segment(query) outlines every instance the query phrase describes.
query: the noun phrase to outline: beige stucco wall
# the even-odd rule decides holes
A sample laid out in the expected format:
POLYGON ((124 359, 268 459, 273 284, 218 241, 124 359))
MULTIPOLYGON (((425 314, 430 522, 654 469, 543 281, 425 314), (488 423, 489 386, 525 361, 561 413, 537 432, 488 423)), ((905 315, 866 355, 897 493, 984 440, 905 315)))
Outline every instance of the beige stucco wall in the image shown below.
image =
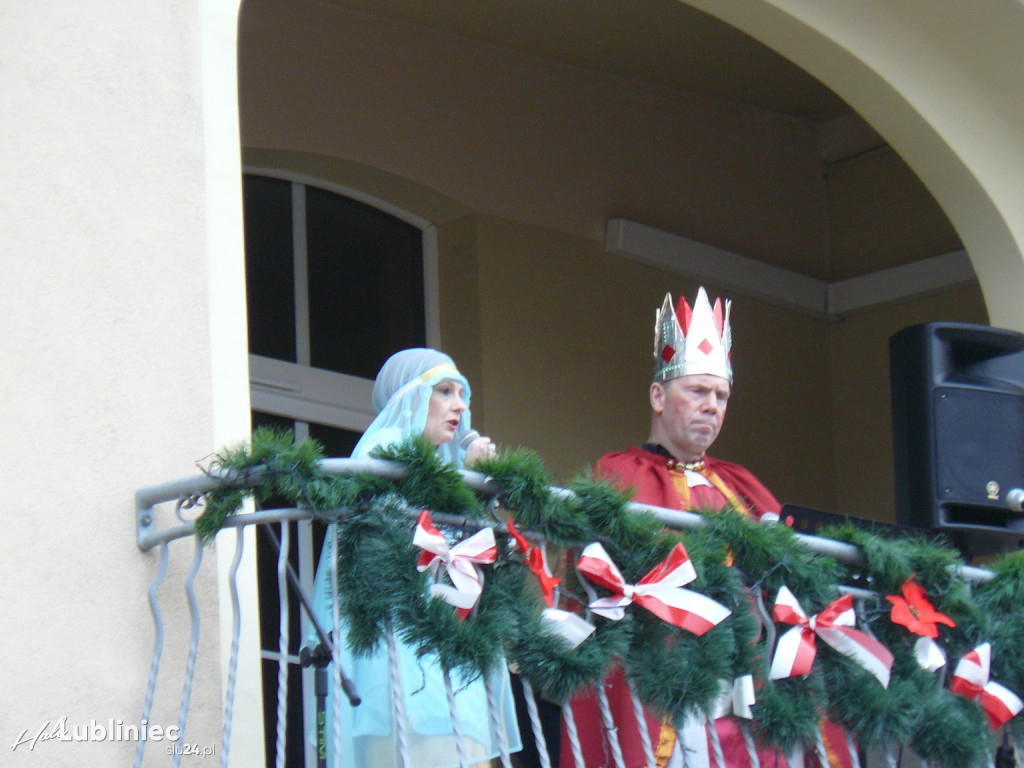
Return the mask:
MULTIPOLYGON (((1024 172, 1024 151, 1020 139, 1024 113, 1024 82, 1017 53, 1024 14, 1020 3, 996 3, 981 11, 976 3, 943 2, 940 16, 930 1, 872 5, 796 0, 768 3, 746 0, 725 5, 705 0, 686 0, 688 4, 724 19, 808 69, 850 103, 886 139, 917 179, 902 178, 897 198, 891 189, 876 189, 841 178, 843 198, 874 209, 874 216, 890 216, 911 195, 921 198, 921 186, 938 202, 969 254, 981 287, 952 292, 845 321, 832 330, 833 392, 835 405, 835 448, 841 468, 836 481, 836 510, 884 520, 891 498, 878 490, 892 483, 891 444, 878 440, 888 429, 888 378, 883 369, 888 350, 880 343, 906 324, 939 320, 987 323, 997 327, 1024 331, 1024 306, 1019 300, 1024 272, 1024 198, 1019 193, 1019 180, 1024 172)), ((920 247, 945 248, 951 236, 933 217, 917 221, 915 242, 900 244, 908 258, 920 247)), ((844 245, 843 207, 834 209, 833 248, 844 245)), ((860 243, 866 253, 892 251, 892 242, 860 243)), ((860 174, 862 167, 843 169, 844 176, 860 174)))
MULTIPOLYGON (((603 453, 645 440, 649 429, 649 387, 654 313, 667 288, 693 296, 697 288, 692 281, 631 263, 603 252, 599 245, 582 238, 557 234, 519 223, 484 219, 480 224, 482 335, 485 364, 482 381, 489 400, 512 406, 488 412, 487 427, 502 440, 535 448, 565 481, 603 453)), ((732 305, 736 391, 718 449, 772 480, 781 495, 802 487, 807 495, 823 498, 834 475, 828 432, 816 426, 830 418, 827 379, 827 351, 820 322, 747 300, 738 300, 732 305), (808 451, 780 450, 769 436, 776 419, 790 426, 788 440, 808 451), (781 380, 771 372, 782 366, 803 368, 799 389, 785 391, 793 379, 781 380), (798 462, 809 462, 812 472, 798 472, 798 462)))
POLYGON ((795 269, 814 263, 827 248, 822 177, 813 153, 818 137, 804 122, 736 105, 723 104, 639 82, 554 63, 412 25, 384 21, 318 3, 245 0, 240 29, 240 76, 242 143, 248 149, 298 150, 355 162, 397 175, 483 213, 602 241, 608 217, 632 218, 757 258, 772 255, 795 269))
MULTIPOLYGON (((237 130, 230 90, 223 111, 204 103, 203 68, 224 66, 209 60, 211 35, 227 30, 233 47, 234 9, 224 3, 132 2, 5 4, 0 39, 3 56, 0 117, 0 243, 0 466, 4 552, 0 557, 3 633, 0 643, 0 734, 5 766, 103 766, 131 764, 136 745, 95 729, 139 724, 155 636, 146 593, 159 561, 155 551, 144 555, 135 546, 134 491, 141 486, 189 475, 220 439, 245 435, 244 287, 239 289, 241 246, 213 253, 212 243, 230 243, 207 217, 215 210, 232 232, 240 228, 229 196, 210 206, 209 188, 224 190, 224 162, 237 190, 237 130), (72 741, 15 742, 51 732, 63 717, 72 741), (234 135, 234 159, 218 142, 214 119, 234 135), (216 406, 215 393, 226 395, 234 382, 244 386, 234 397, 240 408, 216 406), (240 329, 241 354, 217 346, 240 329), (231 303, 242 324, 219 315, 231 303), (233 284, 219 284, 215 276, 234 275, 233 284), (89 740, 73 740, 76 728, 89 740)), ((204 629, 186 740, 219 749, 221 686, 215 555, 211 549, 198 581, 204 629)), ((157 692, 151 725, 175 726, 184 674, 189 615, 180 584, 193 556, 191 545, 177 547, 160 594, 165 628, 164 682, 157 692)), ((165 741, 149 743, 148 756, 169 763, 165 741)))

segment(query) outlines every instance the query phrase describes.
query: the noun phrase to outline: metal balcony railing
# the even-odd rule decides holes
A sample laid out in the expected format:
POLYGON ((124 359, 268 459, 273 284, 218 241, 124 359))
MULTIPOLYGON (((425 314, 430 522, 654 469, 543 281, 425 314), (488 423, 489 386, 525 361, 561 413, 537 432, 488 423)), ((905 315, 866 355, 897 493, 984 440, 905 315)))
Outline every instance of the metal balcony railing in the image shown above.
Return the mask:
MULTIPOLYGON (((137 546, 144 551, 158 550, 159 560, 149 592, 155 634, 153 656, 141 714, 142 722, 150 722, 156 687, 181 685, 177 722, 178 736, 186 735, 200 639, 203 630, 194 582, 206 551, 196 540, 190 510, 202 495, 226 484, 243 486, 244 482, 229 475, 220 478, 203 475, 143 488, 136 493, 136 518, 137 546), (166 628, 157 594, 167 574, 170 557, 190 541, 195 551, 183 585, 189 606, 190 626, 166 628), (169 680, 159 672, 167 631, 189 635, 186 670, 182 681, 169 680)), ((294 752, 289 753, 288 742, 297 731, 291 727, 289 664, 311 665, 311 660, 305 652, 297 656, 290 648, 294 645, 289 617, 297 604, 306 617, 311 620, 310 597, 303 588, 290 560, 295 547, 288 523, 312 519, 310 510, 287 508, 265 511, 251 511, 230 517, 224 527, 235 532, 233 557, 226 576, 230 605, 231 638, 222 708, 221 744, 216 752, 223 767, 229 763, 237 689, 240 637, 244 624, 258 621, 256 616, 244 614, 239 599, 238 574, 243 555, 243 531, 250 526, 279 526, 280 536, 272 531, 269 537, 277 556, 276 574, 279 623, 277 651, 265 651, 265 657, 277 659, 276 685, 273 692, 273 747, 266 764, 294 765, 294 752)), ((372 473, 388 479, 401 479, 406 468, 399 464, 382 460, 322 459, 321 468, 331 474, 372 473)), ((861 553, 852 545, 818 537, 797 534, 810 550, 844 563, 861 564, 861 553)), ((669 527, 687 531, 703 524, 701 515, 635 504, 628 507, 649 512, 669 527)), ((537 757, 542 768, 550 768, 536 700, 527 682, 524 686, 530 723, 520 723, 520 729, 530 729, 539 748, 537 757)), ((460 472, 469 486, 482 494, 497 496, 500 490, 486 477, 474 471, 460 472)), ((579 759, 578 735, 568 707, 562 709, 572 752, 579 759)), ((351 689, 339 666, 335 665, 335 690, 345 689, 350 700, 358 700, 358 692, 351 689)), ((451 525, 481 526, 481 522, 454 517, 434 512, 434 520, 451 525)), ((983 581, 992 577, 989 570, 966 567, 960 573, 966 580, 983 581)), ((146 741, 138 741, 134 764, 138 768, 146 755, 146 741)), ((897 757, 891 752, 877 756, 880 765, 897 766, 897 757)), ((617 726, 600 698, 608 732, 614 734, 617 726)), ((455 732, 460 762, 465 766, 467 758, 457 726, 455 732)), ((317 635, 330 648, 329 628, 314 625, 317 635)), ((612 737, 612 762, 620 768, 623 760, 612 737)), ((498 759, 504 768, 513 765, 509 753, 504 749, 498 759)), ((306 765, 326 763, 322 754, 307 759, 306 765)), ((170 755, 170 764, 178 766, 183 756, 177 751, 170 755)), ((842 588, 862 599, 867 594, 854 588, 842 588)), ((334 706, 350 706, 349 702, 336 695, 334 706)), ((751 763, 757 766, 757 755, 751 746, 751 763)), ((400 744, 399 765, 407 764, 400 744)), ((638 722, 643 715, 638 699, 636 705, 638 722)), ((823 747, 819 740, 817 749, 825 764, 823 747)), ((396 712, 396 723, 402 724, 402 711, 396 712)), ((246 734, 251 738, 263 738, 264 734, 246 734)), ((229 534, 221 533, 221 547, 229 534)), ((341 766, 340 755, 331 764, 341 766)), ((650 756, 652 746, 644 745, 650 756)), ((556 488, 555 493, 570 494, 556 488)))

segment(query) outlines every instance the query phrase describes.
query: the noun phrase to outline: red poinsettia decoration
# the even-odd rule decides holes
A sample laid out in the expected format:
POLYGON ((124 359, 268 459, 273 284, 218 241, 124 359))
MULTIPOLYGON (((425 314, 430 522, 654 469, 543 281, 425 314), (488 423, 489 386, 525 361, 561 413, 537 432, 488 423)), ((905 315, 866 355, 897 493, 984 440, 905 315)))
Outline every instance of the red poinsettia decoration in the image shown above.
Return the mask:
POLYGON ((934 638, 938 637, 938 623, 952 627, 956 626, 955 622, 947 616, 935 610, 922 587, 915 582, 912 574, 903 584, 901 588, 902 596, 887 596, 886 600, 892 603, 891 621, 906 627, 913 633, 925 637, 934 638))

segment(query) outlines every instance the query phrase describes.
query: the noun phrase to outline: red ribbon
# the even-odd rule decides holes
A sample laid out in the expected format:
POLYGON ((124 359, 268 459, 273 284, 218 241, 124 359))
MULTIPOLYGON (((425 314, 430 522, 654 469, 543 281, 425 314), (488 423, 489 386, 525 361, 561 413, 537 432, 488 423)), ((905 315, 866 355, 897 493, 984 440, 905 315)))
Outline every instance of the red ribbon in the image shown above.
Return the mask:
POLYGON ((538 547, 530 545, 526 538, 516 529, 513 521, 510 517, 507 521, 507 526, 510 534, 524 554, 524 562, 529 571, 534 574, 539 581, 546 604, 550 608, 554 608, 554 591, 560 582, 560 579, 552 575, 548 569, 543 550, 538 547))
POLYGON ((912 574, 901 586, 901 596, 891 595, 884 598, 893 605, 890 616, 894 623, 904 626, 911 632, 920 636, 915 644, 915 657, 919 665, 926 670, 935 671, 946 664, 945 652, 934 640, 939 636, 938 623, 955 628, 956 624, 950 617, 935 610, 924 589, 916 583, 912 574))
POLYGON ((937 624, 941 623, 954 628, 957 624, 949 617, 937 611, 929 600, 925 591, 911 576, 903 584, 901 588, 902 596, 888 596, 884 598, 893 605, 890 620, 905 627, 914 634, 936 639, 939 635, 937 624))

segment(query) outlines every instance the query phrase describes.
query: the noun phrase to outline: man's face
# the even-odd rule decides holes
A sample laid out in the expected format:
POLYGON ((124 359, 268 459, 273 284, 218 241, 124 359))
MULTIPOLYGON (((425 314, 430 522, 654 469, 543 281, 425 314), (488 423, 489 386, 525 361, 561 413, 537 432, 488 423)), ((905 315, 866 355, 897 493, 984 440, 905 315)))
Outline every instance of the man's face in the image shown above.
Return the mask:
POLYGON ((651 440, 661 444, 677 459, 683 461, 693 461, 701 458, 716 439, 722 427, 731 389, 729 381, 717 376, 705 374, 694 374, 651 385, 650 397, 653 414, 651 440))

